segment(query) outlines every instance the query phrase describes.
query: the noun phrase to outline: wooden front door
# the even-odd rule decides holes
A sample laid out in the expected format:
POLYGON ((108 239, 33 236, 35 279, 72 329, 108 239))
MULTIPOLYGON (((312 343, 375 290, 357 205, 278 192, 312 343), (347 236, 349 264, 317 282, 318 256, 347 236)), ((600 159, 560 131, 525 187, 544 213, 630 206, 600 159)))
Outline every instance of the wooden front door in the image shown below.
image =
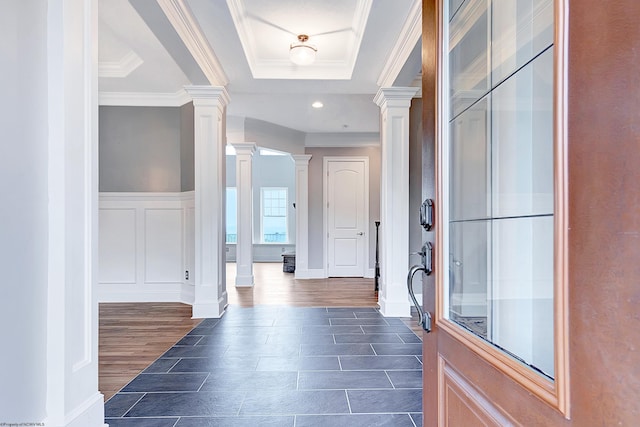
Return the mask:
POLYGON ((433 314, 433 331, 423 335, 424 387, 424 426, 636 426, 640 419, 640 320, 636 303, 640 302, 640 221, 640 127, 639 30, 640 1, 603 2, 596 0, 423 0, 423 194, 437 205, 434 231, 423 233, 423 239, 434 243, 434 274, 423 277, 424 308, 433 314))

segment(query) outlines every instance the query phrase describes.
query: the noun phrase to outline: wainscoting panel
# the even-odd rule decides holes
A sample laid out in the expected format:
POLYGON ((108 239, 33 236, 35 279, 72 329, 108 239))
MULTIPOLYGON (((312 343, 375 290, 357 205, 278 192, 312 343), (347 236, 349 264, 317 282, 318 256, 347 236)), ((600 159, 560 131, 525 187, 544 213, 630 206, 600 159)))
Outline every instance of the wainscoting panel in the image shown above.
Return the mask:
POLYGON ((124 208, 100 208, 99 213, 99 283, 121 283, 136 284, 136 208, 124 208))
POLYGON ((193 191, 186 193, 101 193, 99 199, 99 273, 98 298, 100 302, 193 302, 193 286, 192 275, 186 280, 186 271, 192 267, 193 249, 187 250, 187 244, 193 245, 193 218, 188 216, 194 213, 193 191))
POLYGON ((148 285, 156 283, 182 283, 183 277, 183 236, 182 209, 145 209, 145 284, 148 285))

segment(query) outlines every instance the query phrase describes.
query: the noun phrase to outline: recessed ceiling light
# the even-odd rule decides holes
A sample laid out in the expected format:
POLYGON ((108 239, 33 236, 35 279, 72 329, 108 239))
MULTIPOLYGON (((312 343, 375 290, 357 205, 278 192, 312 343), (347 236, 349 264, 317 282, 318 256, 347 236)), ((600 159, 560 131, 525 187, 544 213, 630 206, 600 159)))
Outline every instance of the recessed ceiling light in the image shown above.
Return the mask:
POLYGON ((323 103, 319 101, 316 101, 312 103, 312 107, 318 109, 323 107, 323 103))

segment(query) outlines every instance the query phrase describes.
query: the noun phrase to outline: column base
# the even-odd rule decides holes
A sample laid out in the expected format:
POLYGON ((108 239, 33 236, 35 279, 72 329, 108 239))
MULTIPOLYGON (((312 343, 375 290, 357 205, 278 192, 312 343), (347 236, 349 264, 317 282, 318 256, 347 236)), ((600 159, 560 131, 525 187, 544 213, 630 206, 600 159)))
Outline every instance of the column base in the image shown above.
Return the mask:
POLYGON ((55 425, 57 427, 106 427, 107 425, 104 421, 104 395, 98 392, 70 413, 66 414, 62 423, 47 419, 46 421, 45 419, 42 425, 55 425))
POLYGON ((205 318, 221 318, 224 314, 227 303, 227 295, 225 290, 224 295, 216 302, 211 302, 201 303, 197 302, 192 305, 192 319, 205 318))
POLYGON ((380 295, 378 303, 380 308, 380 312, 383 316, 388 317, 411 317, 411 313, 410 309, 411 305, 408 300, 406 301, 391 301, 386 299, 380 295))
POLYGON ((237 275, 236 277, 236 281, 235 286, 238 287, 253 287, 254 285, 254 276, 252 275, 237 275))

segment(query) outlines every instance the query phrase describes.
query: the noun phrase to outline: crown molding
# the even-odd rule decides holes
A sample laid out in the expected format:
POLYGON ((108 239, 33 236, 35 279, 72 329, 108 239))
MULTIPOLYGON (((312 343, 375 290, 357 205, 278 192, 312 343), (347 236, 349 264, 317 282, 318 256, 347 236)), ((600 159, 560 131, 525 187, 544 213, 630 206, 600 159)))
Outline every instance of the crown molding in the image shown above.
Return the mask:
POLYGON ((99 106, 141 106, 164 107, 179 107, 191 101, 191 98, 185 90, 182 89, 173 93, 147 93, 125 92, 99 92, 99 106))
POLYGON ((256 41, 249 25, 251 20, 247 19, 247 12, 245 6, 246 0, 226 0, 235 27, 252 76, 256 79, 309 79, 332 80, 348 80, 352 77, 373 2, 373 0, 356 0, 352 23, 354 37, 350 38, 346 46, 347 53, 343 60, 316 60, 313 64, 302 67, 293 66, 290 60, 259 59, 256 41))
POLYGON ((183 42, 207 78, 210 84, 214 86, 226 86, 229 81, 220 62, 216 56, 207 39, 189 7, 184 0, 157 0, 159 5, 183 42))
POLYGON ((344 133, 307 133, 305 136, 305 148, 328 148, 351 147, 375 147, 380 145, 380 132, 346 132, 344 133))
POLYGON ((405 23, 388 59, 378 79, 377 84, 380 87, 391 87, 405 64, 416 44, 420 39, 422 35, 422 2, 419 0, 414 0, 413 4, 405 23))
POLYGON ((145 62, 132 50, 131 50, 118 61, 109 61, 99 62, 98 67, 98 76, 102 78, 124 78, 145 62))

